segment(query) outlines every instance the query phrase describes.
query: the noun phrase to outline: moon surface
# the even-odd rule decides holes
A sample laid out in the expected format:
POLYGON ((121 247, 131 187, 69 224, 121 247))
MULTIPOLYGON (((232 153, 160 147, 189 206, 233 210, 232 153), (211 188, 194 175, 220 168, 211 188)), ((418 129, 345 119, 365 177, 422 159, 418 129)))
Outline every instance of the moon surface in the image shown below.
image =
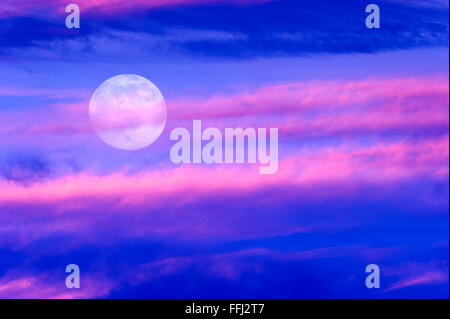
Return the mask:
POLYGON ((89 105, 89 112, 92 125, 98 135, 104 142, 113 147, 123 150, 138 150, 146 147, 153 143, 161 134, 165 127, 167 114, 165 101, 163 96, 160 91, 152 82, 141 76, 133 74, 121 74, 112 77, 103 82, 95 91, 90 100, 89 105))

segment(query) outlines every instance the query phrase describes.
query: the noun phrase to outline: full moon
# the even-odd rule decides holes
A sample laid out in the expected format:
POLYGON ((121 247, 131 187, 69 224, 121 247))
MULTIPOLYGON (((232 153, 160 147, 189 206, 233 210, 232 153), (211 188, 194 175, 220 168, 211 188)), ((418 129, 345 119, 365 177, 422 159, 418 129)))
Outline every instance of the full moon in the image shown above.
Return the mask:
POLYGON ((110 78, 105 81, 96 89, 89 102, 89 112, 92 125, 98 135, 104 142, 113 147, 124 150, 138 150, 146 147, 153 143, 161 134, 166 124, 166 106, 165 101, 160 91, 152 82, 141 76, 132 74, 121 74, 110 78))

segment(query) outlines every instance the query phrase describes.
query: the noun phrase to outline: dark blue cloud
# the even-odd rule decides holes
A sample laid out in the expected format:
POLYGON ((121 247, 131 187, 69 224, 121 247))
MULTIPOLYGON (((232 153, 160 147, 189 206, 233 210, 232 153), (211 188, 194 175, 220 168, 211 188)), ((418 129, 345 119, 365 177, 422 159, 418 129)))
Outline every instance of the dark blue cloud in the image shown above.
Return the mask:
MULTIPOLYGON (((94 50, 89 44, 89 37, 101 35, 110 30, 144 34, 158 37, 157 42, 165 47, 166 52, 174 52, 201 57, 236 58, 249 58, 261 56, 286 56, 322 53, 372 53, 381 51, 433 46, 448 46, 448 9, 440 6, 423 6, 398 2, 378 1, 381 8, 381 29, 367 29, 365 23, 367 2, 359 0, 346 1, 345 3, 333 1, 297 1, 285 0, 246 6, 233 6, 222 4, 186 6, 155 9, 145 12, 135 12, 108 18, 96 16, 94 11, 82 16, 82 28, 78 30, 68 30, 63 26, 64 16, 57 17, 52 21, 39 20, 35 17, 10 19, 0 23, 1 48, 6 56, 11 47, 42 46, 53 40, 76 39, 87 42, 83 49, 94 50), (200 32, 219 32, 216 37, 212 34, 205 38, 200 32), (229 35, 224 38, 220 34, 229 35)), ((150 45, 148 54, 152 54, 156 47, 150 45)))
POLYGON ((49 163, 43 158, 32 155, 28 155, 20 154, 18 155, 11 156, 8 158, 0 161, 1 168, 0 169, 0 176, 8 180, 21 183, 27 183, 39 181, 51 175, 51 169, 49 163))
MULTIPOLYGON (((318 205, 304 204, 299 200, 297 204, 291 204, 289 210, 293 220, 283 220, 290 223, 297 219, 306 225, 312 218, 324 225, 317 231, 233 240, 211 241, 186 241, 164 238, 117 238, 115 231, 104 232, 96 243, 75 244, 83 235, 64 232, 25 244, 19 250, 4 248, 0 249, 0 260, 4 266, 0 274, 10 271, 28 274, 52 273, 57 283, 62 283, 66 275, 63 271, 67 264, 75 263, 80 266, 83 278, 102 275, 113 284, 113 288, 105 297, 114 298, 408 298, 422 296, 429 298, 448 298, 448 282, 432 282, 391 290, 385 290, 404 280, 419 278, 427 272, 448 270, 448 207, 434 211, 427 207, 421 208, 415 205, 416 211, 403 208, 396 201, 362 200, 335 200, 318 205), (365 287, 365 265, 375 263, 381 267, 382 289, 370 290, 365 287), (319 253, 300 255, 296 254, 315 251, 319 253), (179 266, 178 260, 188 259, 179 266), (336 218, 327 218, 332 212, 336 218), (356 223, 341 222, 349 219, 356 223), (253 254, 255 250, 263 252, 253 254), (339 223, 339 228, 332 227, 339 223)), ((253 223, 246 226, 248 230, 257 226, 262 218, 256 214, 252 214, 253 223)), ((281 212, 286 211, 287 207, 280 206, 265 208, 281 212)), ((97 226, 107 223, 107 216, 103 216, 97 226)), ((14 212, 7 209, 3 213, 10 214, 14 212)), ((121 220, 121 225, 127 225, 127 221, 121 220)))

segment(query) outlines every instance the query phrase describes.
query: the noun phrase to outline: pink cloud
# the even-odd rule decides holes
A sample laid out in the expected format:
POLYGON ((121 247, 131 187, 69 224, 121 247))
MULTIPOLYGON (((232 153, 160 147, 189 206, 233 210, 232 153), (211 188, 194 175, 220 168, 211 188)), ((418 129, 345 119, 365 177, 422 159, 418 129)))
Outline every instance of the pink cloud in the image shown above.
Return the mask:
MULTIPOLYGON (((281 141, 288 139, 334 137, 340 136, 355 137, 370 134, 374 135, 431 132, 443 132, 449 126, 448 79, 444 77, 428 78, 419 78, 381 79, 370 79, 359 81, 317 81, 265 87, 251 91, 228 95, 220 95, 195 100, 181 97, 167 100, 168 113, 167 132, 173 127, 191 125, 191 119, 202 119, 205 126, 228 127, 279 127, 281 141)), ((45 114, 25 114, 21 112, 10 112, 2 115, 2 124, 0 134, 7 134, 11 136, 32 136, 46 134, 57 136, 69 136, 79 134, 93 134, 88 112, 89 100, 85 93, 79 95, 85 97, 81 102, 69 104, 59 104, 51 106, 45 114)), ((10 89, 3 89, 5 94, 12 93, 30 95, 66 95, 72 92, 48 92, 31 89, 10 89)), ((128 127, 132 121, 124 119, 114 123, 114 128, 128 127)), ((139 114, 130 114, 131 119, 143 117, 139 114)))
POLYGON ((401 280, 395 283, 388 288, 387 291, 392 290, 408 287, 420 285, 433 284, 440 284, 445 283, 449 281, 449 276, 448 272, 440 271, 429 271, 424 273, 401 280))
MULTIPOLYGON (((301 185, 320 182, 341 181, 356 177, 362 180, 377 182, 414 177, 423 174, 436 177, 444 177, 448 172, 447 162, 449 157, 448 136, 435 140, 426 140, 416 143, 405 142, 381 143, 372 146, 350 145, 322 148, 317 151, 304 152, 300 151, 279 163, 279 172, 271 176, 257 175, 257 166, 222 165, 213 168, 192 165, 178 166, 174 168, 161 168, 132 175, 121 172, 101 177, 91 173, 83 173, 76 175, 70 175, 36 184, 27 187, 5 181, 0 183, 0 203, 30 201, 41 202, 56 201, 80 197, 99 197, 120 196, 128 202, 137 202, 155 196, 168 196, 183 193, 187 190, 191 193, 200 196, 218 192, 239 192, 259 189, 272 185, 301 185), (243 175, 247 178, 236 178, 243 175), (199 177, 207 176, 206 180, 199 177)), ((189 196, 182 201, 190 201, 189 196)))
MULTIPOLYGON (((267 209, 260 217, 260 225, 251 229, 244 227, 254 218, 254 214, 241 214, 232 207, 251 209, 254 205, 269 207, 282 203, 301 200, 310 203, 328 201, 338 198, 352 199, 361 196, 361 189, 368 186, 372 187, 371 200, 389 199, 392 192, 388 190, 421 178, 440 181, 448 178, 449 141, 447 136, 438 140, 408 141, 364 146, 352 144, 313 150, 300 151, 280 162, 277 175, 258 175, 257 166, 222 165, 210 167, 190 165, 174 167, 161 167, 133 174, 122 172, 105 175, 86 172, 49 179, 27 185, 5 180, 0 181, 0 207, 5 213, 0 216, 1 223, 0 238, 4 245, 23 245, 52 234, 84 234, 73 242, 95 240, 102 236, 101 231, 96 225, 100 224, 110 231, 114 229, 117 236, 138 238, 151 236, 181 238, 192 240, 203 238, 246 238, 309 231, 322 225, 272 222, 288 212, 267 209), (221 208, 201 215, 190 207, 200 207, 210 202, 221 208)), ((427 207, 449 205, 437 201, 424 192, 417 200, 427 207)))
POLYGON ((353 137, 368 134, 381 134, 396 135, 400 133, 409 133, 434 132, 438 131, 443 132, 447 131, 449 125, 448 108, 439 111, 428 108, 422 110, 414 111, 396 112, 380 110, 365 112, 360 114, 356 113, 319 116, 313 119, 289 119, 278 126, 285 139, 317 138, 328 137, 353 137))
POLYGON ((397 267, 388 267, 382 271, 385 276, 395 276, 398 278, 395 282, 385 289, 385 291, 389 291, 404 288, 424 285, 449 283, 448 262, 432 262, 427 264, 413 263, 409 263, 401 265, 397 267))
POLYGON ((232 95, 214 96, 208 99, 197 100, 183 99, 172 101, 171 106, 171 112, 174 119, 196 119, 237 117, 261 115, 298 114, 309 112, 349 111, 359 113, 363 113, 372 109, 378 108, 385 112, 400 112, 410 111, 412 107, 424 110, 426 101, 427 107, 448 108, 448 77, 429 78, 425 77, 415 78, 381 79, 369 79, 358 81, 317 81, 294 83, 260 88, 254 91, 242 92, 232 95), (421 101, 421 105, 417 105, 417 101, 421 101))
POLYGON ((68 289, 65 285, 65 276, 51 276, 51 274, 46 273, 38 275, 33 275, 21 276, 16 273, 10 272, 0 279, 0 298, 29 299, 78 299, 99 298, 108 295, 113 287, 113 283, 101 276, 85 275, 81 281, 81 287, 78 289, 68 289), (61 278, 60 282, 55 282, 54 278, 61 278))
MULTIPOLYGON (((220 211, 201 216, 188 207, 214 202, 232 212, 234 207, 261 205, 268 206, 301 199, 310 203, 340 198, 357 198, 365 187, 372 187, 371 200, 388 199, 391 193, 385 190, 422 179, 440 181, 448 179, 449 140, 448 131, 448 83, 446 79, 408 78, 404 79, 298 83, 262 88, 251 92, 187 102, 183 99, 168 101, 169 125, 165 132, 189 118, 201 118, 214 114, 222 118, 205 120, 205 126, 279 127, 280 139, 299 141, 296 145, 283 144, 278 172, 271 176, 258 175, 258 165, 220 165, 208 167, 200 165, 173 166, 168 158, 169 140, 164 134, 153 152, 167 156, 150 168, 132 174, 119 164, 111 174, 98 173, 93 167, 80 173, 65 172, 34 183, 23 184, 0 179, 0 207, 8 212, 19 210, 25 212, 0 215, 3 226, 0 236, 6 244, 22 245, 54 233, 77 233, 80 229, 87 233, 81 240, 88 241, 97 236, 94 226, 102 220, 124 237, 169 236, 183 238, 238 238, 308 231, 321 225, 301 224, 282 225, 273 221, 280 212, 265 212, 265 222, 250 231, 242 228, 245 223, 233 223, 237 218, 250 219, 252 215, 237 216, 232 213, 225 215, 220 211), (351 137, 334 144, 310 144, 302 139, 316 137, 351 137), (410 135, 438 128, 441 132, 412 139, 410 135), (350 138, 364 136, 368 131, 378 138, 363 142, 350 138), (132 227, 124 229, 113 223, 115 219, 126 220, 132 227), (393 140, 383 138, 383 133, 400 132, 393 140), (185 224, 180 216, 190 221, 189 227, 185 224), (10 237, 16 231, 20 236, 10 237)), ((52 140, 39 136, 39 148, 65 149, 76 142, 85 150, 96 137, 87 135, 78 140, 66 138, 84 132, 92 134, 86 101, 80 103, 52 105, 46 113, 28 115, 21 112, 10 112, 1 117, 0 134, 7 143, 14 143, 20 134, 28 138, 27 143, 35 147, 38 134, 53 134, 61 139, 52 140)), ((449 204, 424 191, 416 200, 431 208, 449 204)), ((99 166, 103 161, 96 148, 89 155, 98 158, 99 166)))
MULTIPOLYGON (((122 14, 128 11, 145 10, 164 7, 177 6, 186 6, 202 4, 221 3, 227 3, 231 5, 246 5, 255 3, 259 3, 277 0, 157 0, 153 1, 141 0, 79 0, 75 2, 80 8, 81 13, 87 13, 91 15, 107 15, 122 14)), ((56 14, 65 14, 65 8, 70 2, 59 0, 47 0, 38 2, 31 0, 5 0, 0 9, 0 17, 4 18, 28 15, 41 15, 48 16, 56 14)))

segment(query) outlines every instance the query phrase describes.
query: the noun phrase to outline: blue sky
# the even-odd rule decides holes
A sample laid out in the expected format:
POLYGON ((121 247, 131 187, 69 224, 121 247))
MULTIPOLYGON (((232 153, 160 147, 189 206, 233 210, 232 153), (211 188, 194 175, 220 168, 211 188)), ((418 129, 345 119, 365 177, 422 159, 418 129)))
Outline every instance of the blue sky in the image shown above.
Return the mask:
POLYGON ((0 11, 0 222, 0 297, 7 298, 448 298, 449 167, 448 130, 448 1, 378 1, 381 11, 381 29, 366 29, 365 1, 241 1, 171 0, 163 2, 127 1, 80 1, 81 29, 65 28, 65 1, 7 1, 0 11), (134 152, 119 151, 102 142, 89 123, 89 99, 97 87, 108 78, 121 73, 142 75, 159 87, 167 103, 167 126, 158 140, 148 148, 134 152), (176 165, 170 161, 170 130, 176 127, 192 128, 192 119, 201 119, 205 127, 277 127, 279 131, 279 171, 271 176, 258 175, 256 165, 176 165), (69 290, 64 286, 66 264, 77 263, 81 270, 81 288, 69 290), (365 265, 377 263, 381 270, 381 289, 365 288, 365 265))

